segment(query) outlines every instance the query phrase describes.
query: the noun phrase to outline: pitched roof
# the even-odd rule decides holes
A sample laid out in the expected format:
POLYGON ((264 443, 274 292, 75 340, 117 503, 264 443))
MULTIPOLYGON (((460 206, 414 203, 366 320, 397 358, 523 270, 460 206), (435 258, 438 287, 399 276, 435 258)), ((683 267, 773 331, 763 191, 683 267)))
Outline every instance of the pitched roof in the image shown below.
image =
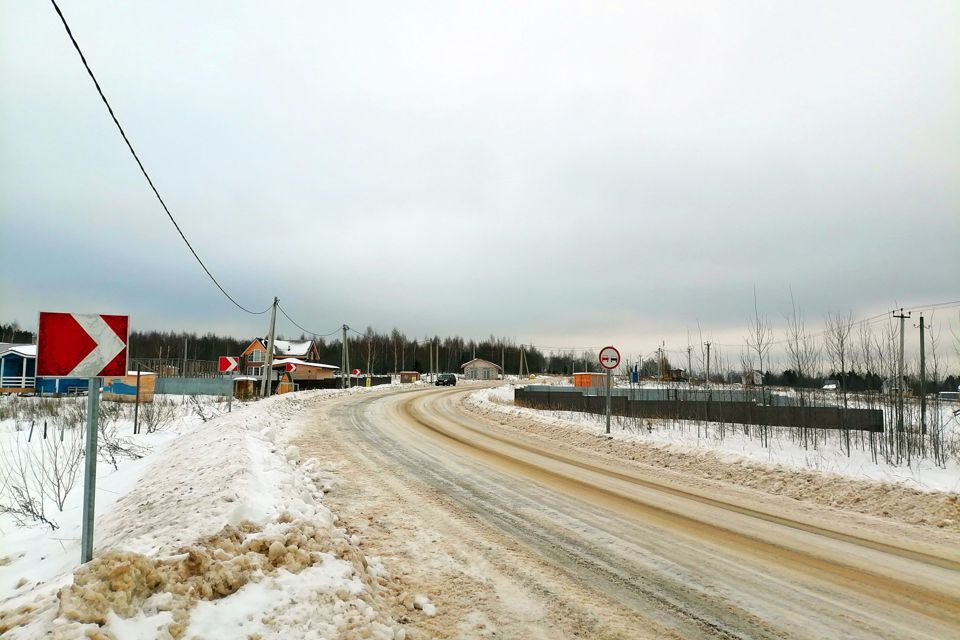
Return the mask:
POLYGON ((3 343, 0 347, 0 356, 11 352, 18 355, 30 358, 36 358, 37 354, 37 346, 32 344, 23 344, 3 343))
POLYGON ((283 358, 273 360, 273 366, 292 364, 299 366, 311 367, 336 370, 340 368, 335 366, 324 364, 304 361, 296 358, 283 358))
MULTIPOLYGON (((312 340, 302 341, 293 341, 274 339, 274 356, 288 356, 293 357, 304 356, 308 356, 314 344, 312 340)), ((255 339, 266 349, 267 339, 263 338, 255 339)))
POLYGON ((492 362, 484 359, 479 358, 475 358, 461 365, 461 369, 465 368, 469 365, 475 363, 479 364, 484 363, 492 366, 499 370, 501 367, 492 362))

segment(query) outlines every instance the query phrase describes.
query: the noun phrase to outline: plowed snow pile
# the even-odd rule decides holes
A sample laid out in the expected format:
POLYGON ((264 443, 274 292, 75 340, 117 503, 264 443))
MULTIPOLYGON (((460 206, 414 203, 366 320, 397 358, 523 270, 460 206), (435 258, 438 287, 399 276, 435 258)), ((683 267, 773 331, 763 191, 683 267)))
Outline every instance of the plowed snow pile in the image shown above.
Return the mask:
MULTIPOLYGON (((231 638, 405 638, 405 630, 387 614, 394 590, 386 588, 391 579, 378 558, 366 558, 321 499, 333 479, 314 458, 298 464, 299 452, 287 442, 293 434, 292 419, 307 402, 321 401, 331 393, 309 392, 272 398, 211 421, 177 439, 159 453, 138 484, 97 521, 95 559, 74 572, 31 584, 28 565, 12 596, 0 601, 0 633, 5 638, 100 638, 104 639, 231 638)), ((79 560, 79 545, 72 541, 67 544, 79 560)))

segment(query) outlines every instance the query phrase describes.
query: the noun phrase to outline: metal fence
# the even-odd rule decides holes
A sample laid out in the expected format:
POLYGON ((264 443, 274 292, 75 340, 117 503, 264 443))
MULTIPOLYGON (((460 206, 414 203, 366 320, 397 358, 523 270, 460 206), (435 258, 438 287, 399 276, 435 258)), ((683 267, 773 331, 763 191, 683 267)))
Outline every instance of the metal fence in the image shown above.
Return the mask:
POLYGON ((232 392, 233 382, 231 378, 171 377, 158 377, 156 381, 155 394, 229 396, 232 392))
MULTIPOLYGON (((874 409, 763 404, 754 399, 747 401, 735 394, 728 398, 723 395, 717 398, 697 399, 682 399, 679 393, 668 399, 660 399, 660 392, 677 391, 669 389, 618 389, 619 393, 611 396, 611 414, 636 418, 651 418, 801 428, 855 430, 873 432, 884 432, 884 416, 882 410, 874 409), (636 394, 637 391, 654 392, 648 395, 659 399, 646 399, 647 393, 636 394)), ((515 403, 521 406, 540 409, 594 413, 604 413, 606 398, 598 389, 564 387, 532 386, 515 390, 515 403)))
POLYGON ((211 378, 220 376, 218 361, 214 360, 198 360, 170 358, 131 358, 129 364, 130 371, 136 371, 138 367, 142 371, 154 373, 160 378, 170 377, 191 378, 211 378))

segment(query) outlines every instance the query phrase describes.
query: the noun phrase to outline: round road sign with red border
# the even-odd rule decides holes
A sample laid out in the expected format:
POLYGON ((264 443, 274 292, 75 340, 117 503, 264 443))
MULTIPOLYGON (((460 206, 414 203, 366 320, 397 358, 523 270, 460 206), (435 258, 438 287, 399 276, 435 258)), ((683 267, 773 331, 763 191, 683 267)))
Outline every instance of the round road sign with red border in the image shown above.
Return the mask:
POLYGON ((602 349, 599 354, 599 362, 604 368, 609 370, 614 369, 620 364, 620 352, 613 346, 607 346, 602 349))

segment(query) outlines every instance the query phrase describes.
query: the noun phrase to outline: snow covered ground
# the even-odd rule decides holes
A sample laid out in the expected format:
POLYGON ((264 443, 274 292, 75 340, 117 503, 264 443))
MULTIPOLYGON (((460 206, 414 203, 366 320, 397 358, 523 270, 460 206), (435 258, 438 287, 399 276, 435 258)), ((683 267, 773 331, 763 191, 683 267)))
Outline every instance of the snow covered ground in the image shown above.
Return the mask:
MULTIPOLYGON (((43 514, 59 528, 39 523, 20 527, 10 514, 0 514, 0 634, 5 638, 280 638, 403 638, 406 631, 387 614, 378 589, 390 575, 378 558, 366 558, 322 500, 335 478, 314 459, 300 462, 299 450, 288 442, 299 432, 298 416, 306 404, 346 393, 377 392, 378 388, 300 392, 253 403, 234 403, 230 414, 223 404, 183 397, 167 427, 150 434, 115 436, 120 445, 135 444, 143 458, 115 457, 117 468, 101 459, 98 469, 94 560, 79 569, 82 474, 60 510, 47 499, 43 514)), ((13 418, 8 404, 0 419, 0 471, 3 504, 11 504, 17 462, 29 446, 40 456, 45 442, 37 422, 31 437, 22 417, 13 418)), ((131 434, 132 428, 124 414, 112 424, 117 434, 131 434)), ((60 437, 51 416, 47 439, 60 437)), ((76 436, 66 429, 64 443, 76 436)))
MULTIPOLYGON (((721 439, 718 424, 701 425, 663 420, 645 420, 639 429, 631 420, 619 420, 614 416, 611 431, 614 439, 648 443, 681 451, 710 451, 733 463, 746 459, 768 464, 833 473, 852 478, 893 482, 928 491, 960 492, 960 461, 955 454, 944 467, 938 467, 929 459, 915 460, 909 465, 892 465, 883 461, 873 462, 869 450, 853 447, 848 457, 838 438, 815 449, 807 449, 787 436, 786 430, 773 429, 768 448, 763 446, 758 438, 747 436, 741 432, 731 433, 729 426, 721 439)), ((601 415, 573 412, 539 410, 513 406, 513 386, 501 386, 472 393, 469 401, 484 408, 538 420, 553 425, 601 435, 605 428, 605 417, 601 415)), ((960 425, 952 414, 944 413, 949 437, 955 442, 960 436, 960 425)))

